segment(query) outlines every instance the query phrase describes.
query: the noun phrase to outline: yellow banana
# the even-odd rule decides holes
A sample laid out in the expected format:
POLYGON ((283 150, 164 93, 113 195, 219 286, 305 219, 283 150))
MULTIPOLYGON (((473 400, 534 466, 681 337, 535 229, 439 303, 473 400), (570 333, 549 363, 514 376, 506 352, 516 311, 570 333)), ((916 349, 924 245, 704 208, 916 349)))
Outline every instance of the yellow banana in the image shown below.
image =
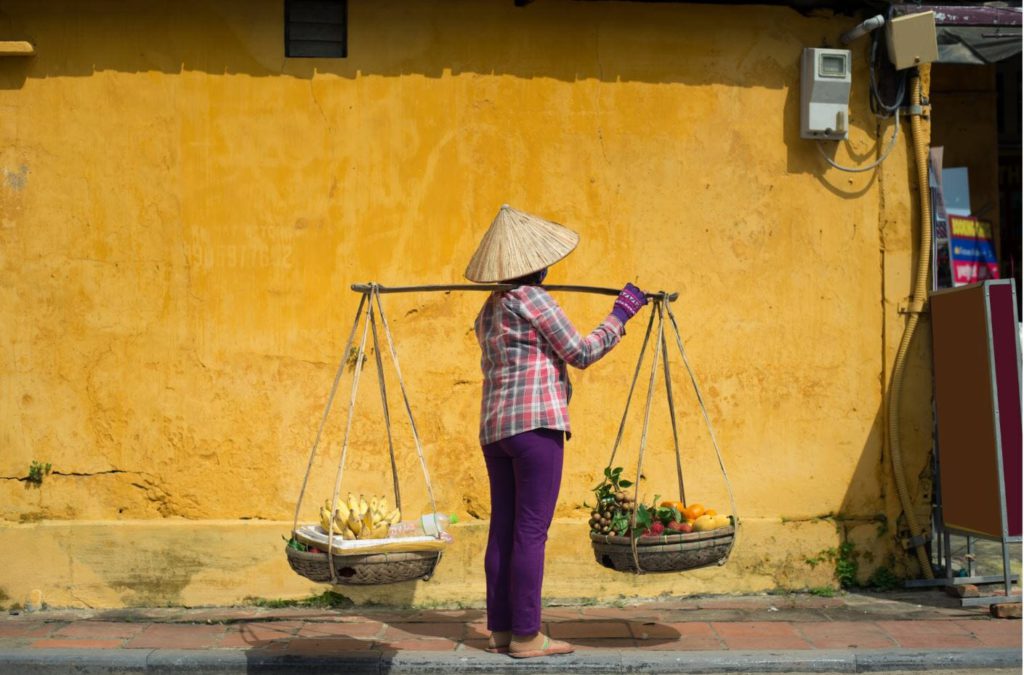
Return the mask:
POLYGON ((355 512, 350 512, 347 522, 347 525, 354 537, 358 538, 362 529, 362 521, 356 516, 355 512))
POLYGON ((342 518, 339 511, 335 511, 333 518, 334 518, 334 526, 336 534, 340 533, 343 534, 347 529, 347 518, 342 518))
POLYGON ((336 505, 335 511, 340 514, 341 521, 347 520, 348 516, 350 510, 348 506, 343 500, 339 500, 336 505))
POLYGON ((365 539, 382 539, 388 536, 389 526, 399 522, 401 518, 401 512, 397 507, 389 511, 390 506, 386 496, 371 496, 368 502, 364 494, 356 495, 350 492, 346 500, 341 498, 335 502, 335 509, 330 510, 330 500, 325 500, 324 505, 319 509, 320 523, 325 532, 330 532, 333 520, 334 533, 346 540, 365 539))

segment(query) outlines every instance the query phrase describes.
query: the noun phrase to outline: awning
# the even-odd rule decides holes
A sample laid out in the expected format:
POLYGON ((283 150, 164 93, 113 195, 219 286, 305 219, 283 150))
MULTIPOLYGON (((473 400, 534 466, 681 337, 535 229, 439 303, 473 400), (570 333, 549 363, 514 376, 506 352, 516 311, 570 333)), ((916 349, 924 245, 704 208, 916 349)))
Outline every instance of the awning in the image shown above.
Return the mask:
POLYGON ((995 63, 1020 54, 1022 50, 1022 9, 1018 7, 1008 7, 1003 3, 985 3, 981 4, 920 4, 898 4, 893 6, 894 14, 901 15, 930 11, 934 12, 937 36, 939 63, 968 64, 986 64, 995 63))
POLYGON ((967 64, 989 64, 998 62, 1020 54, 1022 50, 1021 30, 992 27, 966 26, 937 26, 938 63, 967 64))

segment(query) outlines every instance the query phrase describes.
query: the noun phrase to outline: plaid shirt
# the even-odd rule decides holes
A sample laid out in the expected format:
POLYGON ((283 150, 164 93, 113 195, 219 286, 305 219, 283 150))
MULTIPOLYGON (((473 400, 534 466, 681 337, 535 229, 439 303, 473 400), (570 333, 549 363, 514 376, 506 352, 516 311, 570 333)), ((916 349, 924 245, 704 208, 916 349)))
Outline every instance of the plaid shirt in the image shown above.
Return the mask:
POLYGON ((484 445, 533 429, 546 428, 570 432, 567 406, 572 393, 566 364, 582 369, 597 361, 617 344, 624 333, 624 326, 616 316, 610 315, 586 337, 577 332, 553 298, 542 287, 525 285, 511 291, 491 293, 475 320, 475 332, 482 351, 483 390, 480 427, 480 443, 484 445))

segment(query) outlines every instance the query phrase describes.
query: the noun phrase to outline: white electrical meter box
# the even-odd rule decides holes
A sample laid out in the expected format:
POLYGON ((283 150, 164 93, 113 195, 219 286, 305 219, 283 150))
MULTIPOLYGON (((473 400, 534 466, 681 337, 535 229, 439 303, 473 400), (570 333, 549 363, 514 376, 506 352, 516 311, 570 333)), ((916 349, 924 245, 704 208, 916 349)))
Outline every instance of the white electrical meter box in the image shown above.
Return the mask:
POLYGON ((848 136, 848 107, 851 84, 851 51, 842 49, 804 48, 802 58, 801 81, 801 138, 813 139, 845 140, 848 136))

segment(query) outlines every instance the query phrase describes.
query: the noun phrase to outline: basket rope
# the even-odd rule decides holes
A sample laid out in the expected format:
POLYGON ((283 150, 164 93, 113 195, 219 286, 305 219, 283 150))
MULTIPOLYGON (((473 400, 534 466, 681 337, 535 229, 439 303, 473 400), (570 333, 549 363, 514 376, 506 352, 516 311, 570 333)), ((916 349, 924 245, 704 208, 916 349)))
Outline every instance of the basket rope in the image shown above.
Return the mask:
POLYGON ((727 490, 733 515, 735 520, 735 536, 727 554, 720 564, 724 564, 730 554, 738 537, 740 526, 739 516, 732 487, 708 412, 696 378, 688 360, 681 338, 677 322, 670 306, 666 302, 665 309, 672 324, 677 344, 685 367, 687 371, 706 425, 727 490))
POLYGON ((298 529, 298 519, 308 480, 325 425, 335 397, 347 358, 348 353, 353 341, 363 309, 366 304, 367 297, 365 294, 361 296, 352 327, 339 363, 318 429, 311 449, 310 454, 296 506, 293 523, 293 532, 298 529))
MULTIPOLYGON (((664 375, 667 397, 667 401, 673 437, 673 445, 676 458, 677 478, 680 495, 680 501, 686 506, 686 499, 678 432, 677 426, 668 355, 668 347, 664 330, 661 329, 664 375)), ((664 325, 663 303, 657 303, 657 309, 659 316, 659 322, 664 325)))
POLYGON ((620 423, 615 441, 614 441, 608 466, 611 467, 622 439, 631 402, 642 364, 654 323, 655 316, 652 312, 647 326, 645 336, 641 348, 640 353, 628 393, 624 410, 620 423))
MULTIPOLYGON (((649 381, 642 428, 636 475, 637 479, 634 484, 634 506, 631 516, 631 531, 636 534, 636 520, 638 512, 640 479, 645 451, 649 421, 659 357, 663 340, 664 321, 659 320, 657 323, 658 331, 652 359, 651 375, 649 381)), ((637 536, 630 537, 631 551, 637 570, 642 571, 637 548, 637 536)), ((656 313, 652 312, 652 316, 656 313)))
MULTIPOLYGON (((338 500, 344 469, 357 394, 361 375, 370 320, 374 310, 371 302, 367 310, 368 318, 364 323, 363 333, 356 359, 355 368, 351 389, 351 393, 341 454, 336 475, 336 480, 331 501, 332 514, 335 505, 338 500)), ((329 523, 327 553, 332 585, 337 583, 337 575, 334 563, 333 546, 329 544, 333 541, 335 520, 332 516, 329 523)))
POLYGON ((400 490, 390 417, 385 380, 383 370, 383 364, 380 351, 376 320, 372 311, 369 315, 374 347, 374 354, 377 367, 378 381, 381 398, 383 415, 385 424, 389 455, 393 477, 393 489, 396 507, 401 511, 402 506, 400 490))
MULTIPOLYGON (((397 354, 388 323, 383 311, 380 298, 380 290, 378 284, 373 284, 373 294, 376 298, 376 303, 378 307, 382 324, 402 396, 409 420, 413 439, 424 477, 427 491, 431 506, 431 512, 436 514, 437 510, 428 469, 424 456, 421 442, 413 416, 404 381, 402 377, 397 354)), ((434 535, 440 540, 440 530, 434 535)))

